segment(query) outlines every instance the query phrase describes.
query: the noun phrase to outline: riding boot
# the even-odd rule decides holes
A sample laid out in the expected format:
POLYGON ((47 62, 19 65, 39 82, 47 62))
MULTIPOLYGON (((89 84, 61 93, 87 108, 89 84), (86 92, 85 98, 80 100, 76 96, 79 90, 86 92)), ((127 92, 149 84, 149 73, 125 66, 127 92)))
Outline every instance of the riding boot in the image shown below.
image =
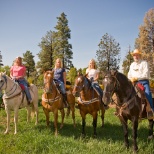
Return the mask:
POLYGON ((64 106, 67 108, 69 105, 67 101, 67 94, 63 94, 63 98, 64 106))

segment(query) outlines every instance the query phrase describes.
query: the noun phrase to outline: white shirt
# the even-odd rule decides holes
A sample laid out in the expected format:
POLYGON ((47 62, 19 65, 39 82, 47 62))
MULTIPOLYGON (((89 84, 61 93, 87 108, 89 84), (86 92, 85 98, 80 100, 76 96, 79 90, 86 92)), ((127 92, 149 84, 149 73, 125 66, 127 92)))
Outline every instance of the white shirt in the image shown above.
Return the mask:
POLYGON ((128 77, 129 79, 134 78, 138 78, 138 80, 140 80, 149 79, 150 75, 148 63, 146 61, 142 60, 141 60, 137 62, 133 62, 130 66, 129 72, 128 73, 128 77))
MULTIPOLYGON (((99 73, 99 71, 95 69, 86 69, 86 75, 88 72, 88 77, 89 79, 93 77, 95 79, 96 78, 98 73, 99 73)), ((99 82, 95 81, 93 82, 97 83, 99 82)))

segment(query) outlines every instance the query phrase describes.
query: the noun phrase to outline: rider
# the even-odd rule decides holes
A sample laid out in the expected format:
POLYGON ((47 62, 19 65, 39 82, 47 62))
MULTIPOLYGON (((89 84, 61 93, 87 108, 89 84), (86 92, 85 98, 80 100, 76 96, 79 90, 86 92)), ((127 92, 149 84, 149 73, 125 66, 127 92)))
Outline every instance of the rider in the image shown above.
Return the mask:
MULTIPOLYGON (((89 80, 91 81, 92 85, 92 86, 96 91, 100 97, 101 98, 101 102, 102 102, 103 92, 100 86, 99 85, 97 79, 98 81, 99 76, 99 72, 96 68, 96 64, 94 59, 91 59, 89 62, 88 68, 86 69, 86 73, 89 80)), ((104 104, 105 109, 108 109, 108 106, 104 104)))
POLYGON ((66 72, 64 68, 63 69, 62 61, 59 57, 57 60, 56 58, 55 65, 55 66, 53 70, 54 70, 54 80, 57 84, 58 82, 58 84, 60 88, 60 90, 63 96, 65 107, 68 107, 67 97, 66 90, 66 72))
MULTIPOLYGON (((154 107, 153 103, 152 96, 149 85, 149 78, 150 76, 149 67, 148 63, 144 60, 142 60, 142 53, 137 49, 136 49, 130 54, 132 54, 134 61, 130 66, 130 68, 128 74, 128 78, 133 82, 138 82, 142 84, 144 86, 145 90, 145 94, 147 99, 150 104, 152 110, 154 113, 154 107)), ((152 113, 148 113, 151 115, 152 115, 152 113)))
POLYGON ((21 57, 17 57, 14 62, 13 66, 11 66, 10 71, 10 77, 14 80, 18 82, 20 84, 24 86, 24 90, 26 94, 26 95, 28 98, 28 104, 32 103, 32 99, 29 91, 28 84, 25 78, 26 74, 26 68, 22 63, 22 59, 21 57))

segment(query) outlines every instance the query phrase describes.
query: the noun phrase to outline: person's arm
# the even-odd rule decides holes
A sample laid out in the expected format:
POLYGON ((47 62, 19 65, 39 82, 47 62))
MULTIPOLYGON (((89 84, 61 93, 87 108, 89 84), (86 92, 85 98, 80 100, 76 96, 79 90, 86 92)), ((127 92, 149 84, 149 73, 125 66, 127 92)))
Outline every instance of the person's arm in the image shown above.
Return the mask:
POLYGON ((97 81, 99 78, 99 72, 97 71, 95 76, 94 81, 97 81))
POLYGON ((11 66, 10 72, 10 76, 13 80, 13 70, 11 66))

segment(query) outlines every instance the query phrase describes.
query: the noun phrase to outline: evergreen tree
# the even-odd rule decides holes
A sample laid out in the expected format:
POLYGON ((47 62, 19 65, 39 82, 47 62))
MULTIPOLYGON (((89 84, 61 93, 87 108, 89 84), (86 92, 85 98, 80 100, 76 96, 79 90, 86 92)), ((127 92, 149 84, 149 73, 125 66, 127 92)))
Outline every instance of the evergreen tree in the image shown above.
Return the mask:
POLYGON ((98 46, 99 46, 99 50, 97 52, 96 50, 97 64, 98 68, 102 71, 104 71, 109 70, 114 68, 115 69, 119 69, 120 55, 120 48, 119 43, 116 42, 115 39, 114 40, 112 36, 110 36, 106 33, 102 38, 98 46))
POLYGON ((52 46, 54 38, 54 36, 53 38, 54 32, 50 31, 48 32, 47 32, 46 36, 42 38, 42 40, 40 44, 39 43, 39 48, 40 46, 41 50, 38 54, 38 56, 40 60, 40 61, 37 62, 37 67, 39 70, 39 71, 41 75, 44 71, 52 68, 54 63, 53 62, 53 44, 52 46))
POLYGON ((153 8, 149 10, 145 15, 143 24, 139 27, 139 34, 137 39, 136 40, 135 44, 135 48, 138 48, 143 54, 143 58, 147 60, 149 62, 150 70, 150 74, 153 79, 154 77, 154 66, 153 68, 154 60, 154 8, 153 8))
POLYGON ((23 54, 23 63, 26 67, 26 69, 27 73, 26 71, 27 78, 29 78, 31 74, 32 73, 36 70, 35 67, 35 62, 33 58, 34 58, 34 57, 30 51, 25 51, 27 52, 23 54))
POLYGON ((53 50, 53 62, 54 60, 54 63, 57 58, 61 58, 63 60, 63 64, 65 68, 69 67, 68 64, 68 60, 72 65, 72 61, 71 61, 73 54, 72 49, 72 45, 68 43, 70 42, 68 41, 71 37, 70 32, 71 32, 70 28, 69 30, 68 21, 65 14, 63 12, 60 17, 57 17, 58 21, 56 27, 55 25, 56 32, 54 33, 53 50))

